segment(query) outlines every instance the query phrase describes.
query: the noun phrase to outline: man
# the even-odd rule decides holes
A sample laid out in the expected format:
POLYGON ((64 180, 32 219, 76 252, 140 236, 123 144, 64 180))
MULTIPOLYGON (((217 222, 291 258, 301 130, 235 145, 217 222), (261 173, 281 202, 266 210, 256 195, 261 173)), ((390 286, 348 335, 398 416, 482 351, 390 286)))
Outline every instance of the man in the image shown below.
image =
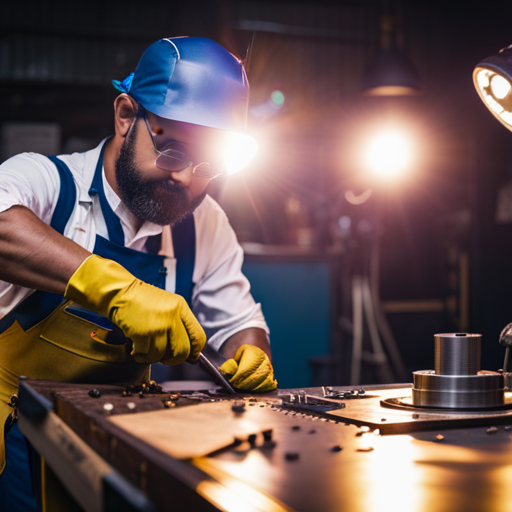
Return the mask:
MULTIPOLYGON (((174 365, 187 361, 195 363, 206 342, 229 359, 221 368, 236 389, 267 392, 277 387, 269 357, 268 330, 258 304, 251 298, 248 282, 241 273, 242 251, 223 211, 205 192, 209 181, 224 171, 221 154, 233 132, 243 132, 247 112, 248 84, 242 63, 218 44, 204 38, 175 38, 158 40, 145 51, 134 74, 115 85, 121 92, 114 102, 115 135, 87 153, 50 157, 34 154, 21 154, 0 165, 0 396, 0 441, 13 422, 19 376, 72 382, 133 383, 148 379, 150 362, 174 365)), ((0 498, 7 481, 17 481, 16 464, 22 457, 8 454, 6 472, 0 479, 0 498)), ((6 438, 7 447, 20 440, 19 431, 13 427, 6 438)), ((4 446, 0 442, 0 471, 4 468, 4 446)))

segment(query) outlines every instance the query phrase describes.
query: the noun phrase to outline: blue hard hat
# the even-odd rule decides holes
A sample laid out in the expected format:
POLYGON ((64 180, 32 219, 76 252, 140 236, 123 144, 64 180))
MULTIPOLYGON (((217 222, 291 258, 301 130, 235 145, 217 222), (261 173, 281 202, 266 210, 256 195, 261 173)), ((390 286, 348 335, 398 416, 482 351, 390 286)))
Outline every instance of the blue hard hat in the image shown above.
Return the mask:
POLYGON ((116 80, 112 82, 117 89, 130 95, 147 110, 163 118, 236 132, 244 132, 246 127, 249 87, 247 77, 242 62, 213 40, 195 37, 177 37, 160 40, 149 46, 142 56, 135 71, 122 82, 116 80))

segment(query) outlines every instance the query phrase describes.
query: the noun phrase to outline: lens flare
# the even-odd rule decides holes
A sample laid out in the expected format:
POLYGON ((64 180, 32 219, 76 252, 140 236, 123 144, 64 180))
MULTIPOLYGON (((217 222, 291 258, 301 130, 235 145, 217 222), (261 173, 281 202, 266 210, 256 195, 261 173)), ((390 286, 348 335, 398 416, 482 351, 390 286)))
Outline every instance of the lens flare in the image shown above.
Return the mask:
POLYGON ((382 177, 389 178, 396 177, 404 173, 411 160, 411 150, 409 140, 403 135, 399 133, 387 133, 378 136, 372 141, 368 149, 367 156, 367 163, 374 174, 382 177))
POLYGON ((256 154, 258 150, 258 145, 254 138, 248 135, 240 134, 232 134, 225 151, 225 166, 228 176, 241 170, 249 164, 256 154))

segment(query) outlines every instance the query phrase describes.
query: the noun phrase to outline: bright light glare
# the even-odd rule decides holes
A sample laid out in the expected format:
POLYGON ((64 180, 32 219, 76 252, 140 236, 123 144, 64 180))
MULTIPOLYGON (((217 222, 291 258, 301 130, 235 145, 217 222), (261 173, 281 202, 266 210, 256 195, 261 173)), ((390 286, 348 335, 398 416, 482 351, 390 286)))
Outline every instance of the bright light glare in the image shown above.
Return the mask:
POLYGON ((228 176, 241 170, 249 164, 256 154, 258 150, 258 145, 254 138, 248 135, 240 134, 231 134, 231 138, 226 148, 225 157, 225 165, 228 176))
POLYGON ((491 87, 493 95, 498 99, 502 99, 506 97, 509 93, 511 89, 510 83, 503 77, 499 75, 494 75, 491 80, 491 87))
POLYGON ((383 177, 394 177, 403 173, 410 162, 411 156, 410 144, 406 137, 398 133, 388 133, 379 136, 373 140, 368 150, 367 157, 367 162, 371 169, 374 173, 383 177))

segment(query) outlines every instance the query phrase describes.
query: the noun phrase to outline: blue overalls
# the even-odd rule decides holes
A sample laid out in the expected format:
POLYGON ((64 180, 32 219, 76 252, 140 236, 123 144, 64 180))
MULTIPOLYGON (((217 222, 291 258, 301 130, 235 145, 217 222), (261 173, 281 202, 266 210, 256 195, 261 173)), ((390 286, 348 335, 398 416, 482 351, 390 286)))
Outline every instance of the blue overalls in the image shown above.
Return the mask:
MULTIPOLYGON (((140 382, 149 377, 149 365, 135 362, 129 353, 130 345, 119 330, 106 319, 79 307, 59 295, 36 290, 0 321, 0 471, 3 463, 4 425, 8 428, 12 422, 12 408, 8 405, 12 396, 17 394, 18 379, 20 375, 38 379, 73 382, 126 384, 140 382), (92 333, 107 343, 98 343, 92 333)), ((102 174, 105 143, 101 150, 89 193, 92 198, 97 195, 107 228, 109 240, 97 234, 93 253, 118 262, 138 278, 150 284, 164 289, 167 271, 164 265, 164 257, 157 254, 160 247, 160 236, 149 237, 147 245, 148 254, 124 247, 124 233, 119 219, 109 205, 104 192, 102 174)), ((26 490, 30 486, 29 453, 25 440, 15 423, 5 435, 7 466, 0 478, 0 512, 18 510, 28 512, 40 510, 35 500, 27 495, 26 490)), ((176 261, 176 293, 182 295, 190 305, 193 285, 192 279, 195 259, 195 226, 192 214, 171 229, 176 261)), ((76 186, 71 172, 65 163, 56 157, 50 156, 60 175, 60 192, 50 226, 62 234, 76 204, 76 186)))

